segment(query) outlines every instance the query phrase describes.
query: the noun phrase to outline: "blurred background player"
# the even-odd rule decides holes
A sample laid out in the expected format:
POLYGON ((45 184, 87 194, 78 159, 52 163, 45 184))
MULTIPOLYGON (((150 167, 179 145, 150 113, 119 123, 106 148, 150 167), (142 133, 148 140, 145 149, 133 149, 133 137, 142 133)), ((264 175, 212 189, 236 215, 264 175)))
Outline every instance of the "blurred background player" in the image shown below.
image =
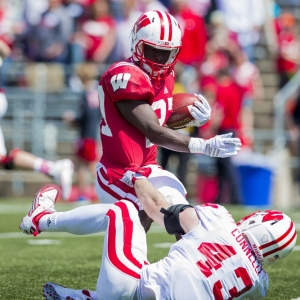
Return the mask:
MULTIPOLYGON (((123 200, 113 204, 107 213, 108 226, 104 244, 101 267, 97 283, 97 291, 79 290, 73 290, 51 283, 45 284, 43 292, 46 299, 141 299, 185 299, 190 300, 199 299, 199 295, 204 299, 260 299, 265 297, 269 286, 268 276, 263 268, 263 264, 271 264, 287 256, 296 244, 297 236, 295 225, 289 217, 280 211, 271 210, 254 213, 243 218, 236 224, 230 213, 223 206, 212 204, 193 206, 183 204, 175 205, 170 205, 160 193, 142 176, 143 172, 141 167, 140 174, 134 174, 129 170, 125 175, 126 179, 134 185, 136 193, 148 215, 157 223, 166 229, 169 234, 182 234, 182 239, 171 246, 168 256, 154 263, 149 263, 147 257, 147 249, 146 234, 140 222, 136 208, 131 202, 123 200)), ((54 200, 58 191, 54 188, 46 191, 54 200)))
MULTIPOLYGON (((28 169, 37 171, 45 174, 49 176, 57 183, 62 187, 62 195, 64 199, 68 199, 71 191, 72 186, 73 164, 71 160, 67 159, 59 160, 55 162, 44 159, 22 150, 18 149, 12 149, 8 154, 5 144, 4 137, 0 126, 0 165, 4 168, 8 170, 15 169, 28 169)), ((0 91, 0 120, 5 114, 7 110, 8 105, 6 97, 3 88, 0 91)), ((10 55, 10 49, 8 45, 2 40, 0 40, 0 52, 1 64, 2 66, 2 61, 5 57, 10 55)))
POLYGON ((94 0, 86 10, 86 12, 79 20, 75 31, 72 36, 73 44, 73 52, 76 48, 76 62, 81 62, 86 61, 98 63, 110 63, 116 61, 115 52, 117 34, 116 30, 117 24, 111 12, 111 1, 107 0, 94 0))
POLYGON ((79 80, 73 80, 73 84, 74 86, 76 81, 76 89, 82 93, 80 104, 77 112, 70 110, 65 112, 63 117, 65 122, 78 127, 80 135, 75 145, 75 152, 76 160, 75 164, 77 169, 77 178, 78 190, 76 191, 74 186, 70 201, 71 200, 94 200, 98 199, 95 190, 95 183, 96 165, 101 156, 101 144, 99 140, 99 126, 101 118, 97 87, 98 83, 97 79, 99 75, 97 66, 92 63, 82 63, 76 66, 76 75, 79 80))

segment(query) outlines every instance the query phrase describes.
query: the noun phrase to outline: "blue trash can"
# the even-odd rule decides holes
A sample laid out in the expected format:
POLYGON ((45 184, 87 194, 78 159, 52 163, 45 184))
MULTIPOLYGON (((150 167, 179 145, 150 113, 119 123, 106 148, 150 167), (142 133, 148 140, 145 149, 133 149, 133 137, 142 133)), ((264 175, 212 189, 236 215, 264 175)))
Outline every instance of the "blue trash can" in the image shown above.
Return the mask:
POLYGON ((262 206, 266 207, 271 205, 272 187, 272 177, 273 173, 271 169, 265 167, 254 165, 238 165, 237 168, 240 175, 243 198, 244 202, 243 204, 247 206, 262 206))

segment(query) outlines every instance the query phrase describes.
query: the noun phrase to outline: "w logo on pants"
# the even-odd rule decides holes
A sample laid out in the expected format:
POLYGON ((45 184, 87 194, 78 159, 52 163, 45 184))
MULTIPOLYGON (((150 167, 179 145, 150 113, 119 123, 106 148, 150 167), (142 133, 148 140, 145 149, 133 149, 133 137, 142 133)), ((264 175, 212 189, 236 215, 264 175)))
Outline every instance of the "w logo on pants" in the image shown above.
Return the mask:
POLYGON ((131 76, 131 74, 127 73, 118 73, 120 74, 114 75, 111 79, 111 83, 114 91, 115 91, 120 88, 122 89, 126 89, 128 82, 131 76))

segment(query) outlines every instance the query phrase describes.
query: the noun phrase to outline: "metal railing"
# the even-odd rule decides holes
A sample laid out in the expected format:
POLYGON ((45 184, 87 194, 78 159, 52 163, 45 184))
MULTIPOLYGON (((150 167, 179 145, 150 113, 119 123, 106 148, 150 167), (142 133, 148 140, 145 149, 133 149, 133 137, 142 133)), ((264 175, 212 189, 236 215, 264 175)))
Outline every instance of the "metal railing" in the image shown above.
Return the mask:
MULTIPOLYGON (((55 147, 57 143, 62 141, 69 142, 74 142, 77 134, 77 130, 69 127, 62 121, 62 115, 65 110, 72 109, 76 109, 81 94, 73 91, 68 88, 65 88, 56 93, 55 92, 49 93, 47 87, 52 84, 47 79, 47 74, 48 70, 45 64, 40 63, 35 65, 34 70, 34 78, 35 82, 34 86, 28 87, 18 87, 10 86, 5 88, 8 102, 8 111, 1 121, 1 125, 5 138, 6 144, 10 144, 10 148, 20 148, 28 151, 38 156, 50 159, 57 158, 57 153, 55 147)), ((15 79, 24 75, 24 65, 22 69, 21 64, 12 64, 11 68, 6 70, 3 76, 8 75, 15 79)), ((71 71, 71 67, 67 66, 66 74, 71 71)))
MULTIPOLYGON (((7 129, 12 124, 12 135, 9 129, 9 133, 5 139, 12 141, 14 147, 22 148, 28 140, 32 145, 30 150, 35 154, 41 156, 44 151, 45 144, 43 130, 51 127, 45 120, 48 111, 47 96, 47 69, 43 63, 36 64, 35 70, 36 76, 36 89, 23 89, 18 90, 18 87, 7 88, 7 96, 13 98, 8 100, 11 111, 12 120, 8 122, 4 119, 1 124, 7 125, 7 129), (31 105, 28 109, 24 100, 27 97, 33 97, 30 99, 31 105), (29 137, 30 133, 25 134, 25 130, 29 131, 28 126, 29 122, 31 130, 31 136, 29 137), (29 91, 31 96, 25 95, 29 91)), ((278 152, 284 147, 290 138, 285 126, 285 105, 288 99, 296 93, 300 86, 300 70, 275 96, 273 101, 274 115, 274 125, 272 129, 255 129, 254 134, 256 151, 263 152, 262 145, 264 141, 273 141, 273 149, 278 152)), ((8 68, 2 70, 4 76, 15 78, 19 76, 24 76, 24 64, 20 63, 14 63, 8 68)), ((63 65, 66 77, 68 77, 74 74, 74 65, 63 65)), ((62 100, 59 105, 55 108, 58 115, 66 106, 62 100)), ((108 65, 99 65, 99 74, 103 73, 106 69, 108 65)), ((297 159, 292 157, 292 166, 298 166, 297 159)), ((61 126, 62 122, 57 121, 53 121, 56 126, 61 126)), ((74 135, 70 134, 66 139, 67 140, 74 138, 74 135)), ((72 93, 69 89, 61 93, 72 93)), ((73 108, 75 102, 72 102, 73 108)))

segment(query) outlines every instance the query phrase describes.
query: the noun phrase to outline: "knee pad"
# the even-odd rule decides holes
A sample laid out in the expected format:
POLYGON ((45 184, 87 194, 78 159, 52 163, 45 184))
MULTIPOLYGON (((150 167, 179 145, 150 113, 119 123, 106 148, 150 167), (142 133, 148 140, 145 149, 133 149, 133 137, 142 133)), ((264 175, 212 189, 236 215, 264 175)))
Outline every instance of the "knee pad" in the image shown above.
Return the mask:
POLYGON ((186 204, 176 204, 178 205, 173 205, 167 208, 168 209, 161 208, 160 213, 161 211, 164 215, 164 221, 165 227, 168 233, 172 235, 176 234, 177 235, 182 235, 186 233, 184 231, 180 224, 179 218, 179 214, 187 208, 189 207, 193 207, 193 206, 186 204))
POLYGON ((14 158, 20 150, 17 148, 15 148, 11 150, 8 154, 8 155, 2 158, 1 159, 1 163, 7 171, 8 170, 12 170, 14 166, 13 165, 13 160, 14 158))

